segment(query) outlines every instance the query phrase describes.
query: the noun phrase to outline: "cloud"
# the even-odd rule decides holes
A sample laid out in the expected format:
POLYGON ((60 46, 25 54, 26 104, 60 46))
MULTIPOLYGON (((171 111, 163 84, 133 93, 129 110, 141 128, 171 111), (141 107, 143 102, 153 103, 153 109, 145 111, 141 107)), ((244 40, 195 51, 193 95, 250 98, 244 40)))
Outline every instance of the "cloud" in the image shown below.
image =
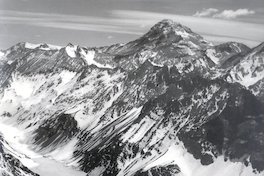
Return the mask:
POLYGON ((213 15, 213 18, 219 18, 228 19, 232 19, 236 18, 240 16, 245 16, 250 15, 255 13, 254 11, 246 9, 239 9, 235 11, 233 10, 225 10, 222 12, 218 14, 213 15))
POLYGON ((264 28, 264 24, 250 23, 237 21, 233 21, 217 18, 199 18, 192 16, 179 15, 163 13, 147 12, 138 11, 120 10, 112 11, 112 15, 117 18, 131 20, 134 26, 140 26, 141 24, 145 24, 144 29, 147 30, 160 20, 165 19, 171 19, 176 22, 180 23, 191 28, 195 32, 204 36, 206 36, 205 39, 215 43, 220 43, 230 41, 244 41, 246 45, 248 45, 251 47, 255 46, 264 41, 264 34, 263 32, 264 28), (208 35, 211 38, 206 38, 208 35))
POLYGON ((54 28, 63 29, 73 30, 88 31, 92 31, 110 33, 129 34, 139 35, 143 34, 140 32, 134 31, 130 29, 129 31, 124 25, 124 27, 120 27, 113 25, 92 24, 82 24, 67 22, 41 22, 37 24, 35 23, 29 24, 35 26, 33 25, 44 27, 54 28))
POLYGON ((197 11, 193 16, 197 17, 201 17, 212 16, 210 15, 214 14, 218 12, 218 9, 212 8, 208 8, 210 9, 205 9, 202 11, 201 12, 197 11))
POLYGON ((250 10, 246 9, 230 10, 225 10, 219 13, 218 14, 219 10, 214 8, 210 8, 208 9, 204 9, 202 12, 198 11, 192 16, 197 17, 209 17, 225 19, 234 19, 240 16, 245 16, 253 14, 255 14, 255 11, 250 10))
POLYGON ((42 27, 54 28, 71 30, 92 31, 110 33, 130 34, 133 35, 141 35, 143 32, 136 28, 130 28, 136 23, 132 20, 115 19, 105 18, 101 18, 89 16, 70 15, 58 14, 50 14, 30 12, 14 11, 4 10, 0 10, 0 23, 9 24, 13 24, 26 25, 42 27))

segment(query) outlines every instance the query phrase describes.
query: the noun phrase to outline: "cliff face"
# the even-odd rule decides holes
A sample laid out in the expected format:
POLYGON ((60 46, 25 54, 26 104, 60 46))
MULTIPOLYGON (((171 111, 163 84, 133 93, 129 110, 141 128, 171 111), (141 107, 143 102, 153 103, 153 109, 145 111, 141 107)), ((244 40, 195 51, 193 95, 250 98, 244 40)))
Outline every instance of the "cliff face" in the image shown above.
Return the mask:
MULTIPOLYGON (((25 43, 20 43, 0 53, 0 108, 1 124, 14 127, 22 133, 18 136, 10 136, 6 130, 0 129, 7 141, 14 137, 19 144, 27 145, 29 149, 41 156, 49 157, 70 167, 84 171, 88 175, 144 175, 224 175, 263 175, 264 166, 264 131, 262 127, 264 123, 263 92, 262 84, 264 79, 263 51, 263 44, 251 49, 243 44, 232 42, 214 46, 186 27, 168 20, 163 20, 157 24, 147 33, 137 40, 124 44, 113 45, 108 47, 92 48, 76 46, 69 44, 65 47, 58 47, 46 44, 36 45, 25 43)), ((26 168, 21 156, 11 154, 19 164, 18 168, 22 170, 26 168)), ((30 169, 36 166, 29 166, 24 175, 35 175, 30 169)), ((10 168, 6 165, 0 165, 4 171, 10 168)), ((15 143, 7 143, 6 146, 14 147, 15 143)), ((19 150, 22 155, 24 150, 19 150)), ((30 160, 35 158, 28 156, 30 160)))

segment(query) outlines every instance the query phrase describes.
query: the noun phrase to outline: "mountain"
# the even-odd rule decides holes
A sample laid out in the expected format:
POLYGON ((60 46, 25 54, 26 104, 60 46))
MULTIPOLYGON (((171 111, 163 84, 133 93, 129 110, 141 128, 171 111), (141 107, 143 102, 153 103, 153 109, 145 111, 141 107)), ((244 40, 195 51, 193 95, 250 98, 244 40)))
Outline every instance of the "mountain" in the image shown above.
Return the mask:
POLYGON ((0 53, 0 116, 0 131, 2 135, 0 142, 0 174, 14 176, 39 175, 43 176, 52 175, 126 176, 170 176, 253 175, 264 175, 264 136, 263 67, 263 44, 251 49, 241 43, 231 42, 215 46, 187 27, 169 20, 163 20, 155 25, 144 35, 138 39, 127 43, 95 48, 91 48, 68 44, 65 48, 46 44, 20 43, 0 53))

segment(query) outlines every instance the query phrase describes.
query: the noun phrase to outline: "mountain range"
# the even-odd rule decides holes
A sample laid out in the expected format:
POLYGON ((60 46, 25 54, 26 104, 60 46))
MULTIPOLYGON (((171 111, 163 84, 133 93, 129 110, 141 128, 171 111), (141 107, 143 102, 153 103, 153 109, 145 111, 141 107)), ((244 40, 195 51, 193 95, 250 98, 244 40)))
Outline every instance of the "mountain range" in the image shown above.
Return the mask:
POLYGON ((0 53, 0 173, 5 176, 46 176, 50 175, 103 176, 221 176, 236 176, 264 175, 264 43, 252 48, 241 43, 231 42, 214 45, 187 27, 170 20, 163 20, 151 28, 147 33, 138 39, 127 43, 101 47, 84 47, 72 44, 62 47, 46 44, 19 43, 0 53))

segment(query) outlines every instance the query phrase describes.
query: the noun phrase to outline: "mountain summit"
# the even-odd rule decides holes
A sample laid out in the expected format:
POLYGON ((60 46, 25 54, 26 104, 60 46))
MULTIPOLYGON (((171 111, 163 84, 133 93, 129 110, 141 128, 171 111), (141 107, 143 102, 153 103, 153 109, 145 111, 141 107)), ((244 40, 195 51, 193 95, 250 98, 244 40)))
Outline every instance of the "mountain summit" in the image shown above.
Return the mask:
POLYGON ((163 20, 155 25, 144 35, 138 39, 127 43, 95 48, 86 47, 70 44, 65 47, 43 44, 20 43, 0 53, 0 174, 10 176, 48 176, 52 175, 101 176, 187 176, 236 175, 247 176, 264 174, 264 88, 264 55, 263 44, 251 49, 244 44, 233 42, 216 45, 211 44, 187 27, 169 20, 163 20))

